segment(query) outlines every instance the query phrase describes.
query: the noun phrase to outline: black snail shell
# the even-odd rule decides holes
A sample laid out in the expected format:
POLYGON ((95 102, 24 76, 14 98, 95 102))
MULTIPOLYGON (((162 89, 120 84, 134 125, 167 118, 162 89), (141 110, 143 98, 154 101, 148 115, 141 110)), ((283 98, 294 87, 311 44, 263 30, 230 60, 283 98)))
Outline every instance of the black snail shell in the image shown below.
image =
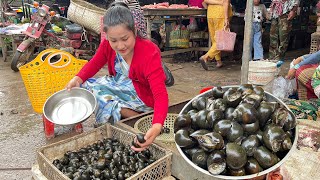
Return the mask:
POLYGON ((224 93, 223 98, 226 102, 229 108, 230 107, 234 107, 239 106, 237 105, 241 102, 242 98, 242 95, 240 91, 236 91, 238 90, 234 88, 230 88, 224 93))
POLYGON ((253 156, 253 152, 260 146, 260 141, 256 135, 251 135, 249 136, 242 141, 241 146, 245 149, 247 156, 253 156))
POLYGON ((242 103, 234 110, 233 115, 235 119, 236 120, 241 123, 246 124, 254 123, 254 122, 258 120, 258 113, 256 109, 251 105, 247 103, 242 103))
POLYGON ((222 88, 218 86, 219 87, 214 87, 212 90, 212 94, 214 98, 222 98, 224 93, 226 92, 222 89, 222 88))
POLYGON ((259 146, 254 153, 253 157, 257 160, 261 167, 265 169, 270 167, 276 164, 279 160, 277 156, 270 151, 265 147, 263 146, 259 146))
POLYGON ((207 98, 202 96, 200 97, 199 97, 196 99, 192 101, 192 107, 199 110, 205 109, 206 107, 207 98))
POLYGON ((249 124, 242 124, 242 126, 245 133, 246 131, 246 134, 251 135, 249 134, 253 134, 258 131, 260 126, 259 125, 259 121, 257 120, 256 122, 249 124))
POLYGON ((243 92, 247 90, 253 90, 253 88, 252 84, 241 84, 238 88, 237 90, 241 92, 243 92))
POLYGON ((257 110, 260 116, 259 117, 259 123, 261 127, 263 127, 267 124, 266 123, 270 118, 273 112, 273 111, 272 107, 268 104, 264 103, 261 103, 257 110))
POLYGON ((233 118, 233 113, 235 109, 236 108, 229 107, 225 110, 224 114, 225 112, 224 117, 224 118, 228 120, 232 120, 233 118))
POLYGON ((210 153, 207 159, 207 166, 208 170, 210 173, 215 175, 220 174, 225 171, 226 167, 226 163, 225 152, 221 150, 214 150, 214 151, 210 153))
POLYGON ((286 135, 285 134, 285 133, 281 127, 271 124, 266 128, 266 129, 263 134, 263 141, 266 147, 274 152, 278 152, 281 148, 282 147, 282 143, 286 135))
POLYGON ((188 127, 191 126, 191 117, 187 115, 181 114, 182 115, 178 115, 175 120, 174 123, 174 132, 175 132, 180 129, 184 127, 188 127))
POLYGON ((257 161, 257 160, 251 157, 250 157, 247 162, 245 166, 245 170, 247 174, 254 174, 262 171, 263 170, 262 168, 257 161))
POLYGON ((145 134, 139 133, 136 135, 138 141, 140 142, 138 143, 145 143, 146 142, 144 138, 145 134))
POLYGON ((256 94, 262 96, 264 95, 264 89, 260 87, 256 86, 253 88, 253 89, 255 93, 256 94))
POLYGON ((242 126, 238 123, 234 121, 226 120, 220 120, 214 127, 214 131, 217 132, 227 139, 229 142, 233 142, 238 138, 242 136, 244 132, 242 126))
POLYGON ((209 123, 209 126, 211 130, 217 122, 224 118, 224 112, 219 109, 215 109, 210 111, 209 111, 206 118, 209 123))
POLYGON ((193 154, 199 151, 205 151, 201 148, 199 147, 196 147, 187 149, 183 150, 187 153, 187 156, 188 154, 191 158, 193 154))
POLYGON ((175 142, 181 147, 182 147, 186 148, 191 147, 195 145, 195 142, 191 139, 189 135, 189 131, 184 129, 181 129, 177 131, 175 135, 175 142))
POLYGON ((207 167, 207 165, 206 161, 208 157, 208 154, 204 151, 199 151, 195 152, 192 156, 192 162, 199 166, 200 167, 204 169, 208 168, 207 167))
POLYGON ((197 141, 198 139, 199 146, 205 150, 206 151, 210 152, 214 150, 218 150, 223 148, 224 146, 224 141, 222 137, 219 133, 211 132, 200 136, 196 136, 197 141))
POLYGON ((227 102, 223 99, 219 98, 215 100, 208 108, 208 110, 218 109, 222 111, 226 111, 225 110, 227 107, 227 102))
POLYGON ((197 139, 198 137, 204 135, 208 133, 210 133, 210 131, 205 129, 201 129, 199 130, 198 130, 190 134, 190 137, 197 139))
POLYGON ((243 166, 242 168, 234 170, 233 169, 229 169, 229 171, 230 175, 235 176, 241 176, 245 175, 245 169, 243 166))
POLYGON ((226 160, 228 167, 235 170, 238 169, 242 168, 246 163, 247 161, 246 150, 245 152, 244 148, 237 144, 233 143, 228 143, 226 146, 226 160))
POLYGON ((208 129, 212 128, 212 122, 210 122, 210 118, 208 121, 207 117, 208 111, 206 110, 201 110, 197 113, 196 118, 196 124, 198 128, 203 129, 208 129))

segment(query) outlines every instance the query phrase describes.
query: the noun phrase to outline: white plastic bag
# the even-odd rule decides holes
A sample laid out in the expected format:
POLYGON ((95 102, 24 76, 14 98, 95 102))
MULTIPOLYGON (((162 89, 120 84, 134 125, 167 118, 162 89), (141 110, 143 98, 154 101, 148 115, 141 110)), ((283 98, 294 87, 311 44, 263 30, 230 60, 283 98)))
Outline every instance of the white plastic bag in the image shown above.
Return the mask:
POLYGON ((294 79, 286 79, 281 76, 275 78, 273 83, 272 94, 278 98, 281 99, 288 98, 290 94, 291 95, 295 93, 294 92, 296 91, 296 80, 294 79))

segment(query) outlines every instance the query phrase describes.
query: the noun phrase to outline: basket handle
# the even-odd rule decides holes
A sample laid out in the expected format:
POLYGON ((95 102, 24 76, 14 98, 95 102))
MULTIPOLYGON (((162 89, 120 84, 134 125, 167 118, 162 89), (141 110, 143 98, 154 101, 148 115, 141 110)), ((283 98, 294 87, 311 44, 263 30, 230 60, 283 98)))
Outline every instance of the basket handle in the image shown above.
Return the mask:
MULTIPOLYGON (((47 49, 42 51, 36 56, 36 58, 35 59, 20 67, 21 70, 26 69, 35 68, 41 66, 44 62, 45 60, 48 56, 44 59, 42 58, 46 55, 53 53, 59 52, 61 50, 55 49, 47 49)), ((61 55, 61 57, 58 61, 53 63, 54 64, 59 62, 60 60, 61 62, 62 57, 61 55)), ((50 61, 49 62, 50 64, 50 61)))
POLYGON ((63 68, 69 65, 74 58, 72 58, 73 56, 67 52, 63 51, 58 51, 53 53, 52 53, 47 56, 45 60, 45 62, 47 62, 51 67, 56 68, 63 68), (58 65, 55 65, 57 62, 53 63, 50 63, 51 58, 52 58, 57 55, 61 55, 61 59, 58 62, 62 60, 62 59, 67 58, 68 58, 67 62, 65 64, 57 66, 58 65))

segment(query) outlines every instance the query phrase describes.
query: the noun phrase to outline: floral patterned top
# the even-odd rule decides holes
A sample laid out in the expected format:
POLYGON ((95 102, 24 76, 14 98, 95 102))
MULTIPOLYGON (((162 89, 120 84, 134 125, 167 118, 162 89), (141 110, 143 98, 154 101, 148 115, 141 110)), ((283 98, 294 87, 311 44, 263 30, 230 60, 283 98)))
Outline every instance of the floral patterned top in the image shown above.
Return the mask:
POLYGON ((271 16, 271 18, 278 18, 278 17, 291 11, 293 7, 298 5, 299 4, 299 0, 272 0, 272 2, 270 6, 271 16))

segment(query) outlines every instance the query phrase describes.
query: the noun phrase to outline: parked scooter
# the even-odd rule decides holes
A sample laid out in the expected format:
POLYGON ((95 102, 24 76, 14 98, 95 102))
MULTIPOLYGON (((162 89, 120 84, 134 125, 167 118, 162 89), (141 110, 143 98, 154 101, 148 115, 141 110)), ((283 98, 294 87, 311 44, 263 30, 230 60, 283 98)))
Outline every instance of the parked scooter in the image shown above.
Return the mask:
MULTIPOLYGON (((11 69, 15 71, 19 71, 19 67, 27 63, 33 54, 36 47, 53 48, 66 50, 73 54, 78 58, 83 55, 84 56, 92 56, 97 48, 99 44, 99 37, 92 34, 85 30, 82 26, 75 24, 66 25, 66 32, 64 32, 63 36, 59 36, 52 30, 51 21, 55 14, 55 11, 49 11, 50 7, 44 4, 40 8, 38 3, 34 1, 33 5, 38 10, 32 15, 30 24, 26 31, 22 32, 26 35, 23 41, 17 48, 17 50, 13 57, 11 65, 11 69)), ((67 19, 62 17, 62 21, 67 19)))

